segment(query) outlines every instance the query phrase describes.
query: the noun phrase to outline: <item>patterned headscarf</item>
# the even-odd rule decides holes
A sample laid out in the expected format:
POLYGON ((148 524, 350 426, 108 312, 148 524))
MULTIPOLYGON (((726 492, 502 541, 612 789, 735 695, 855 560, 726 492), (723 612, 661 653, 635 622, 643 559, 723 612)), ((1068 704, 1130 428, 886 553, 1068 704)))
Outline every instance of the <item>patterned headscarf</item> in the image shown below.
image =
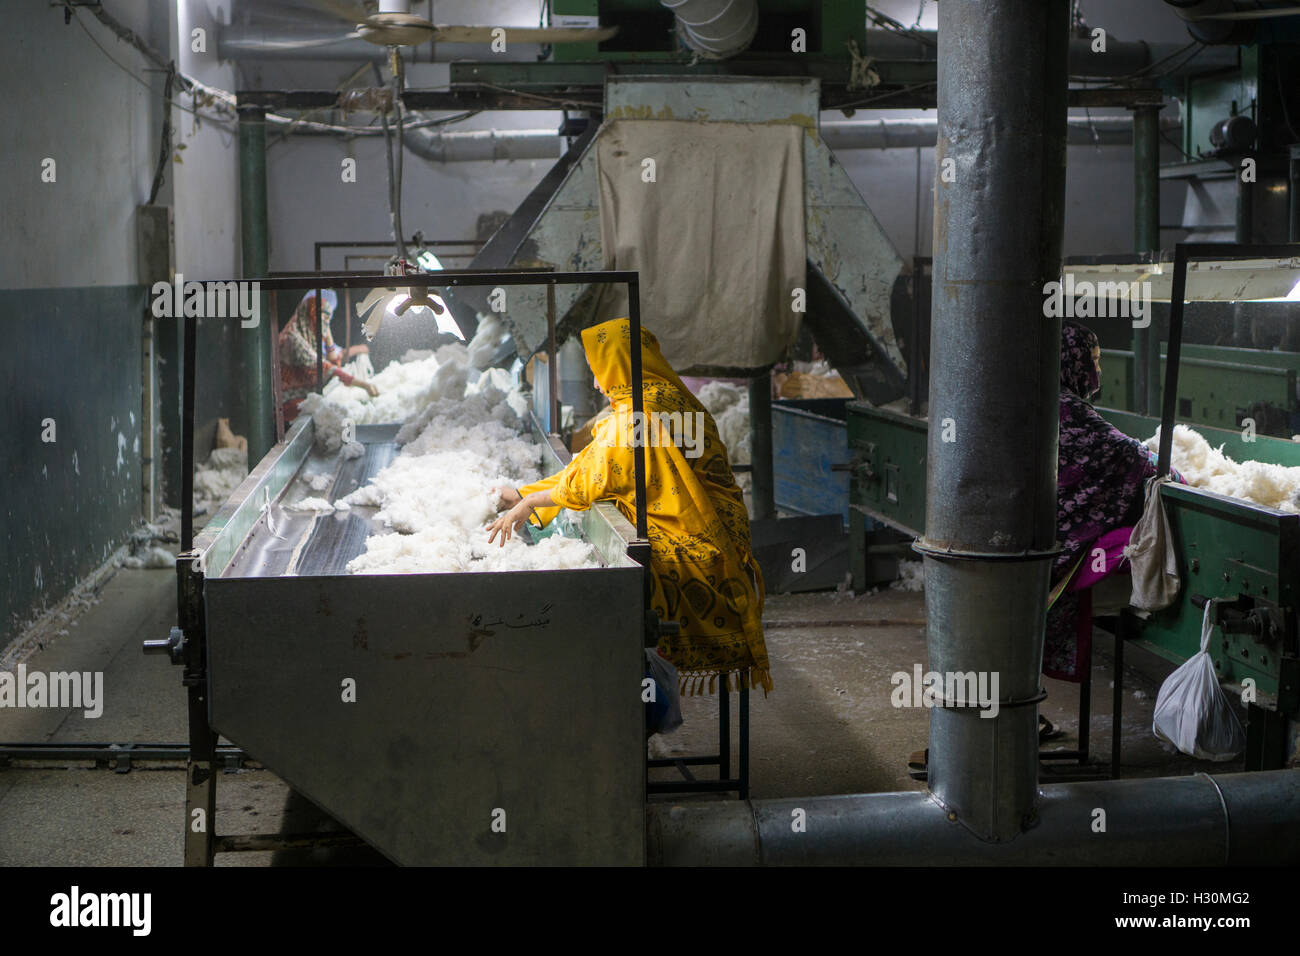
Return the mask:
POLYGON ((1066 391, 1086 401, 1090 401, 1100 389, 1100 378, 1091 352, 1100 345, 1098 338, 1092 330, 1076 323, 1068 322, 1062 325, 1060 368, 1060 384, 1062 391, 1066 391))

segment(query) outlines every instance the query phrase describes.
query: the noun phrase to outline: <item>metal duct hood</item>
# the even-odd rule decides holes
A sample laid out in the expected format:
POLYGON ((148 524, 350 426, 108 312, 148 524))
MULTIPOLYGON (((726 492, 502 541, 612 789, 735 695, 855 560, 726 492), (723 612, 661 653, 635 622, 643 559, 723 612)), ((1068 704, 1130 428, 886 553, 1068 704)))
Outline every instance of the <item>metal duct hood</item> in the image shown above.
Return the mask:
MULTIPOLYGON (((820 84, 814 79, 618 77, 609 79, 605 90, 607 118, 649 117, 740 122, 788 122, 804 126, 804 173, 809 297, 805 319, 823 351, 858 394, 878 403, 901 397, 905 386, 905 361, 893 327, 893 299, 907 282, 903 261, 816 129, 820 84)), ((501 268, 548 264, 562 270, 591 271, 603 268, 593 131, 588 133, 573 147, 475 258, 473 268, 501 268)), ((546 340, 544 296, 540 290, 520 289, 511 301, 523 303, 504 316, 521 355, 533 354, 546 340)), ((593 289, 561 288, 555 291, 561 337, 583 326, 594 311, 593 289)), ((453 311, 464 330, 474 311, 487 312, 487 301, 466 290, 453 296, 453 311)))

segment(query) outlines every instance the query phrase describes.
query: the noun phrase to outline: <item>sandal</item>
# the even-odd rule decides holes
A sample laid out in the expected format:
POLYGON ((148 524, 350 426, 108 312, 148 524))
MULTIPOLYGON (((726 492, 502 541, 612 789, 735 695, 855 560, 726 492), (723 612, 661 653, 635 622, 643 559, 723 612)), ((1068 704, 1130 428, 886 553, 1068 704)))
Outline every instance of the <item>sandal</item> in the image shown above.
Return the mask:
POLYGON ((1044 716, 1041 713, 1038 718, 1039 724, 1038 729, 1040 742, 1051 740, 1063 736, 1063 731, 1058 729, 1044 716))

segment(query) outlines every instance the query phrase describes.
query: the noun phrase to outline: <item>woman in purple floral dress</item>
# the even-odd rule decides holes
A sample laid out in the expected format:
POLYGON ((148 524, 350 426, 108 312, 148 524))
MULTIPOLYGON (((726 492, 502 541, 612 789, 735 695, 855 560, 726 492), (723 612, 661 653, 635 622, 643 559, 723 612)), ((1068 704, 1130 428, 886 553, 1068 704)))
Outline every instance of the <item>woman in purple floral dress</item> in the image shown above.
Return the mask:
POLYGON ((1063 551, 1055 560, 1052 578, 1055 600, 1048 611, 1042 673, 1060 679, 1079 683, 1090 658, 1091 632, 1091 587, 1104 577, 1129 569, 1122 550, 1143 510, 1145 481, 1156 474, 1155 457, 1145 445, 1119 431, 1098 413, 1089 401, 1100 389, 1100 351, 1097 337, 1088 327, 1066 322, 1062 329, 1060 372, 1057 529, 1063 551))

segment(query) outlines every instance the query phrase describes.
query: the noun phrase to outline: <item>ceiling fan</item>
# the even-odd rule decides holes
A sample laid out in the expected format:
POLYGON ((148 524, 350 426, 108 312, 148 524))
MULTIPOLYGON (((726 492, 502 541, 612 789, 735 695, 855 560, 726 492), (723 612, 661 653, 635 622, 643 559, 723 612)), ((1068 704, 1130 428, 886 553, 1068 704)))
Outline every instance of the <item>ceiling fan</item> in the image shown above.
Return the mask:
POLYGON ((498 30, 504 30, 507 42, 549 44, 583 42, 601 42, 617 34, 617 27, 543 27, 436 25, 423 17, 410 13, 410 0, 381 0, 364 4, 358 0, 315 0, 314 4, 354 26, 347 38, 360 38, 380 46, 415 46, 431 41, 438 43, 489 43, 499 38, 498 30))

